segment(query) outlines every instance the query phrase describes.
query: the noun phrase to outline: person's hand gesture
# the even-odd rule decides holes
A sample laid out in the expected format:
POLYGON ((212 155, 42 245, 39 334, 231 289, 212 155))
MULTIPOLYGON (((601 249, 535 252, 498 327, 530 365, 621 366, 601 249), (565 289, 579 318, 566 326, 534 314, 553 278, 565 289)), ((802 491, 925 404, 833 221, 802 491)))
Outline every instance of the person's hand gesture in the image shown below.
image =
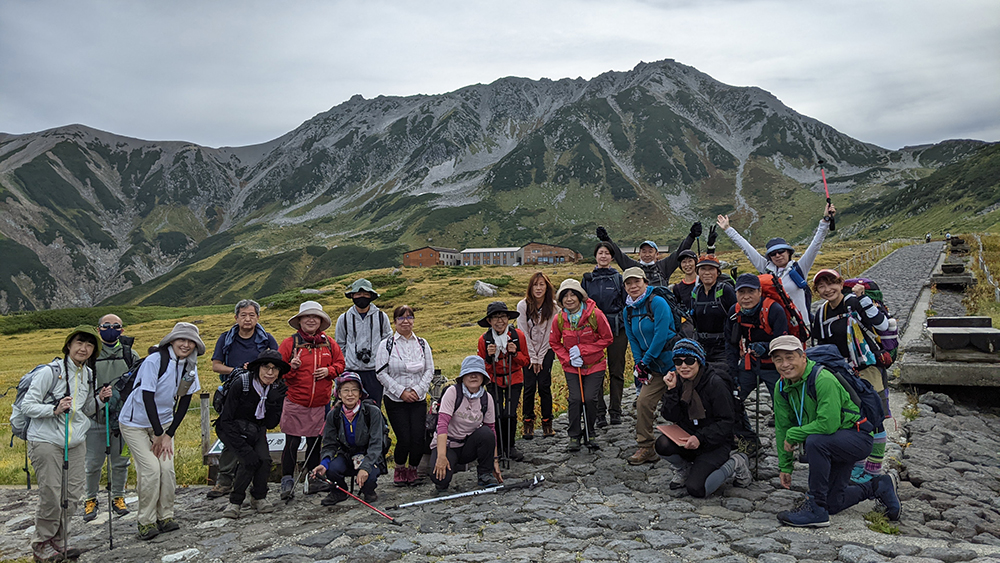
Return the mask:
POLYGON ((717 216, 717 225, 720 229, 724 231, 730 227, 730 221, 728 215, 721 215, 721 214, 717 216))
POLYGON ((359 488, 363 487, 369 476, 369 473, 365 470, 359 470, 356 477, 356 482, 359 488))
POLYGON ((318 368, 313 372, 313 376, 315 380, 320 380, 328 377, 329 373, 329 368, 323 367, 325 368, 318 368))
POLYGON ((790 443, 786 440, 785 439, 783 446, 785 451, 788 452, 794 452, 795 448, 795 445, 790 443))
POLYGON ((599 240, 603 242, 611 241, 606 229, 602 226, 598 226, 596 230, 596 235, 599 240))
POLYGON ((106 402, 112 395, 112 388, 109 383, 101 388, 98 395, 101 401, 106 402))
POLYGON ((440 454, 437 458, 433 471, 435 476, 439 480, 444 480, 447 474, 447 471, 451 469, 450 464, 446 456, 440 454))
POLYGON ((690 229, 690 235, 695 238, 700 237, 703 231, 703 227, 700 221, 696 221, 698 222, 693 223, 690 229))
POLYGON ((832 218, 836 215, 836 210, 835 206, 831 203, 827 203, 824 216, 828 218, 832 218))
POLYGON ((676 371, 672 370, 663 375, 663 380, 667 387, 667 389, 674 389, 677 384, 677 375, 676 371))
POLYGON ((63 398, 58 402, 54 412, 56 416, 67 412, 71 410, 72 404, 72 397, 68 396, 63 398))
POLYGON ((289 363, 290 367, 294 370, 299 368, 301 365, 301 358, 302 348, 296 350, 292 358, 289 363))

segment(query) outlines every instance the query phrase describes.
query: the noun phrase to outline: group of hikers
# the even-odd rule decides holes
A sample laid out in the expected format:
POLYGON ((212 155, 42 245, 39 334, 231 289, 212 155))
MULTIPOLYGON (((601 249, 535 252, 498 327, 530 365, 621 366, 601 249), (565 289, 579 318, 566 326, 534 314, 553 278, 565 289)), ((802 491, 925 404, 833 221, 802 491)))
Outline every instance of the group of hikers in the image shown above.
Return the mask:
MULTIPOLYGON (((806 279, 836 211, 829 203, 810 244, 800 258, 783 238, 770 239, 761 255, 720 215, 708 236, 708 253, 699 255, 690 249, 703 230, 697 222, 674 252, 661 259, 658 244, 645 240, 634 261, 598 227, 594 271, 555 286, 542 271, 531 275, 525 296, 513 310, 500 300, 487 305, 476 353, 465 358, 452 386, 436 380, 431 344, 414 334, 415 309, 401 304, 388 314, 373 303, 380 296, 367 279, 358 279, 344 293, 354 304, 334 322, 318 301, 305 301, 287 323, 295 332, 280 343, 259 324, 260 305, 246 298, 235 305, 235 324, 217 339, 211 366, 221 379, 215 399, 217 434, 224 445, 210 498, 228 498, 221 516, 239 519, 249 489, 251 509, 262 514, 275 510, 267 495, 271 463, 266 431, 279 426, 285 435, 279 498, 290 501, 301 484, 304 494, 326 492, 321 504, 329 507, 353 497, 374 504, 378 479, 388 473, 389 427, 395 435, 393 485, 415 485, 428 478, 437 491, 447 491, 455 471, 475 462, 478 487, 498 486, 509 463, 525 460, 515 442, 536 439, 535 394, 540 400, 540 438, 553 437, 552 365, 558 358, 568 389, 567 450, 600 449, 596 434, 605 426, 622 424, 627 348, 634 360, 636 450, 626 461, 636 466, 664 459, 676 469, 669 487, 703 498, 729 481, 742 488, 753 482, 751 464, 760 444, 743 405, 763 382, 771 399, 781 484, 788 489, 796 460, 809 464, 808 497, 799 508, 777 514, 781 523, 794 526, 827 526, 831 515, 868 498, 879 501, 892 521, 900 517, 895 475, 881 471, 886 438, 881 419, 888 415, 885 367, 891 362, 893 328, 874 281, 846 279, 826 268, 806 279), (758 273, 727 274, 713 252, 719 229, 744 251, 758 273), (679 267, 684 279, 670 286, 669 278, 679 267), (813 315, 810 302, 814 295, 824 300, 813 315), (877 396, 878 411, 868 409, 868 396, 877 396), (669 425, 654 427, 658 409, 669 425), (304 464, 297 461, 304 438, 304 464)), ((82 498, 85 521, 97 517, 99 480, 107 459, 109 510, 127 515, 124 490, 130 453, 137 474, 139 538, 145 540, 180 528, 174 516, 174 437, 199 386, 197 359, 207 351, 196 325, 180 321, 141 361, 118 316, 106 315, 94 327, 80 326, 66 336, 63 357, 33 370, 15 408, 29 423, 25 438, 40 490, 32 546, 36 561, 56 561, 80 555, 66 543, 70 518, 82 498)))

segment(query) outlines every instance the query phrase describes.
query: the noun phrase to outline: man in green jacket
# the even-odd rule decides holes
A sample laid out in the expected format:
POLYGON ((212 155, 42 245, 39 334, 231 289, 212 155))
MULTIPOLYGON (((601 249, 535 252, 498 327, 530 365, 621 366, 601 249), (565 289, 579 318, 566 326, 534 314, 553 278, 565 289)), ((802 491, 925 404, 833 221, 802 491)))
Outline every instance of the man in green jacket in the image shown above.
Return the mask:
POLYGON ((853 484, 850 479, 853 465, 868 456, 872 448, 874 426, 867 421, 861 422, 860 409, 834 375, 825 369, 818 370, 815 376, 815 398, 807 389, 807 374, 811 374, 816 363, 806 357, 801 343, 795 336, 776 337, 770 344, 770 355, 781 378, 774 395, 775 428, 781 485, 790 489, 795 449, 802 445, 809 464, 809 492, 805 503, 796 511, 783 511, 776 516, 785 525, 818 527, 829 526, 829 517, 864 500, 878 500, 884 505, 887 517, 894 521, 899 519, 901 508, 896 491, 896 475, 882 475, 862 484, 853 484))

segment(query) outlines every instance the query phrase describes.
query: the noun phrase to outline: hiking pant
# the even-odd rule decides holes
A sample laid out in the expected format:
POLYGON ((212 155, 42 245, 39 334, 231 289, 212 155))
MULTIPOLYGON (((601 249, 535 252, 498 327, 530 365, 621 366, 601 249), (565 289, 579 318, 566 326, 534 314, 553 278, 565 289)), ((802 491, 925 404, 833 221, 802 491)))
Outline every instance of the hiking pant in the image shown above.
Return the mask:
POLYGON ((605 373, 603 370, 582 375, 583 399, 581 399, 581 376, 576 372, 574 367, 570 371, 565 371, 568 393, 568 437, 573 438, 579 438, 584 435, 581 425, 581 412, 585 415, 587 436, 592 440, 595 436, 595 428, 597 412, 597 398, 602 392, 602 385, 605 373))
POLYGON ((530 365, 522 369, 524 381, 523 386, 523 403, 522 412, 524 421, 534 421, 536 387, 538 392, 542 420, 548 421, 552 419, 553 413, 553 405, 551 387, 551 371, 555 356, 554 351, 550 349, 544 356, 540 372, 536 374, 530 365))
POLYGON ((751 395, 754 390, 758 389, 761 380, 763 381, 772 400, 774 396, 774 388, 777 382, 780 377, 775 369, 761 368, 755 364, 751 370, 738 369, 737 376, 737 382, 739 386, 739 397, 740 401, 745 401, 747 397, 751 395))
POLYGON ((361 378, 365 391, 373 402, 381 408, 382 402, 384 391, 384 387, 378 379, 375 370, 358 370, 356 372, 361 378))
POLYGON ((625 331, 621 329, 607 349, 608 376, 610 380, 609 389, 609 400, 606 404, 603 393, 603 381, 598 398, 597 416, 602 419, 607 413, 613 418, 620 418, 622 414, 621 406, 624 387, 625 358, 628 345, 628 341, 625 331))
POLYGON ((638 446, 642 448, 653 448, 655 439, 653 428, 658 410, 658 405, 666 389, 666 385, 663 380, 663 375, 652 371, 647 384, 642 385, 637 401, 636 409, 637 413, 636 433, 638 446))
MULTIPOLYGON (((300 446, 302 437, 285 434, 285 446, 282 452, 282 475, 293 476, 297 461, 297 453, 300 446)), ((306 437, 306 452, 307 454, 304 466, 308 471, 320 464, 321 436, 313 436, 311 437, 306 437)))
POLYGON ((870 433, 852 428, 839 430, 831 434, 812 434, 807 437, 804 447, 809 467, 809 493, 817 504, 827 509, 830 514, 835 514, 866 499, 873 497, 875 479, 861 485, 853 484, 850 479, 852 470, 856 462, 866 458, 871 451, 873 439, 870 433))
POLYGON ((154 524, 158 520, 173 518, 176 481, 174 466, 174 456, 164 459, 157 457, 152 451, 152 444, 155 436, 152 428, 139 428, 120 425, 122 435, 130 450, 135 465, 139 503, 138 523, 142 525, 154 524))
POLYGON ((727 444, 710 449, 702 447, 692 450, 679 446, 666 436, 662 435, 655 441, 655 452, 679 469, 690 464, 688 476, 685 483, 688 494, 697 498, 703 498, 717 490, 734 471, 736 464, 723 468, 730 458, 731 447, 727 444))
POLYGON ((266 497, 268 490, 268 481, 272 464, 267 439, 266 429, 261 428, 252 442, 247 440, 248 445, 252 448, 259 463, 254 467, 250 467, 246 460, 242 460, 238 465, 235 478, 232 484, 233 488, 229 496, 229 502, 233 504, 242 504, 246 497, 246 489, 252 484, 250 491, 252 498, 260 500, 266 497))
POLYGON ((216 482, 219 486, 226 487, 232 487, 236 476, 239 462, 238 456, 232 449, 224 447, 220 455, 216 482))
POLYGON ((517 413, 519 399, 522 393, 523 383, 513 384, 508 387, 500 387, 493 383, 488 383, 487 388, 488 392, 493 396, 496 407, 497 422, 495 426, 496 430, 496 438, 500 455, 506 455, 514 445, 517 423, 517 413))
POLYGON ((77 509, 84 491, 85 471, 80 471, 85 468, 86 445, 82 443, 69 448, 69 466, 67 478, 67 487, 68 508, 62 513, 61 500, 63 469, 64 446, 38 441, 29 441, 27 445, 29 455, 37 481, 38 497, 35 513, 35 530, 32 536, 31 544, 38 544, 54 538, 57 546, 62 547, 62 536, 64 529, 69 538, 70 522, 77 509))
POLYGON ((473 461, 477 461, 477 475, 487 475, 492 474, 494 465, 495 436, 488 426, 483 425, 467 437, 461 446, 447 447, 446 455, 450 466, 447 470, 444 479, 438 479, 432 470, 437 461, 438 453, 437 447, 432 448, 430 460, 430 478, 439 490, 447 489, 452 479, 455 467, 460 464, 466 464, 473 461))
MULTIPOLYGON (((100 481, 102 469, 107 459, 106 448, 105 426, 92 420, 86 436, 86 494, 85 499, 92 499, 96 498, 100 489, 100 481)), ((127 477, 129 457, 123 454, 123 444, 121 436, 110 433, 110 465, 108 469, 112 484, 111 489, 113 497, 123 497, 127 477)))
MULTIPOLYGON (((353 466, 351 459, 343 455, 338 455, 330 461, 327 476, 329 480, 347 490, 351 490, 345 480, 345 476, 355 477, 358 472, 353 466)), ((381 473, 378 467, 373 467, 370 471, 363 487, 358 491, 362 494, 369 494, 374 493, 377 486, 377 478, 381 473)))
POLYGON ((386 414, 390 425, 396 437, 396 442, 394 450, 394 460, 397 467, 409 466, 416 467, 419 463, 428 446, 425 428, 427 409, 427 405, 425 400, 413 402, 397 401, 388 398, 384 400, 386 414))

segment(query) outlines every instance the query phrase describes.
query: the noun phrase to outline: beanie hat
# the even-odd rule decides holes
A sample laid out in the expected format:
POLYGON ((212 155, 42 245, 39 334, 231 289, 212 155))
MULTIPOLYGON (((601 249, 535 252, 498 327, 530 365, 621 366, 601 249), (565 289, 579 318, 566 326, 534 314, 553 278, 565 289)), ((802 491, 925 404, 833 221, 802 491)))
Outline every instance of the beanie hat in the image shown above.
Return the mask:
POLYGON ((193 341, 196 345, 196 349, 199 356, 204 354, 206 350, 205 345, 201 339, 198 327, 192 323, 182 322, 177 322, 169 334, 164 337, 160 342, 158 348, 163 348, 175 340, 180 339, 185 339, 193 341))
POLYGON ((682 356, 695 357, 701 365, 705 365, 706 361, 706 354, 704 349, 699 343, 694 340, 685 338, 676 342, 673 348, 673 356, 682 356))

